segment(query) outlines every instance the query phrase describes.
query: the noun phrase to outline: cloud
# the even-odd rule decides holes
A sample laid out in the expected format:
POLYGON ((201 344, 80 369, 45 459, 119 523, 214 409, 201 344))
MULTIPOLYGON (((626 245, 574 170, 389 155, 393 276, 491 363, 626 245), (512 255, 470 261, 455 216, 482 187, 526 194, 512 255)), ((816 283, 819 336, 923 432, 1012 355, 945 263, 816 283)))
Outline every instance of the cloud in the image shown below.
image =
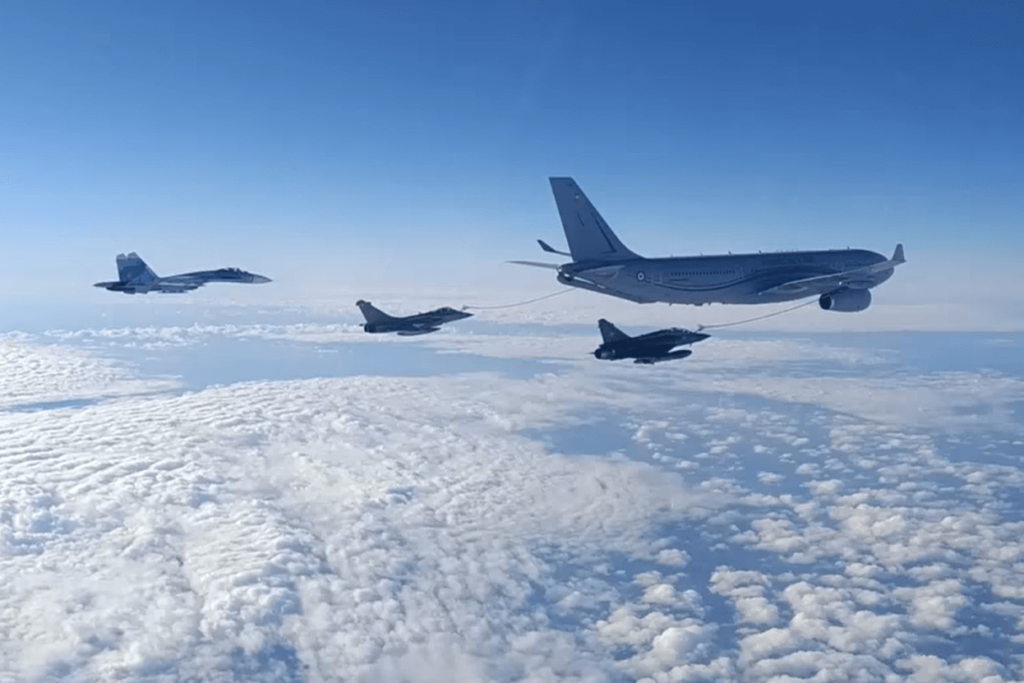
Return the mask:
POLYGON ((957 610, 969 602, 962 594, 961 582, 953 578, 929 583, 924 586, 915 588, 903 587, 893 591, 894 596, 909 603, 909 619, 915 626, 938 629, 949 629, 954 623, 954 618, 957 610))
POLYGON ((1001 674, 1001 667, 987 657, 976 657, 966 658, 952 666, 935 655, 913 655, 902 660, 897 664, 900 669, 911 672, 907 679, 908 683, 930 683, 934 682, 951 683, 1000 683, 1005 680, 1001 674))
POLYGON ((690 390, 759 396, 773 400, 819 405, 834 411, 889 424, 938 425, 969 428, 999 423, 1003 428, 1017 424, 1012 405, 1024 397, 1024 380, 985 372, 949 372, 913 373, 893 363, 892 355, 882 350, 837 346, 811 339, 757 340, 713 339, 697 347, 697 353, 676 365, 668 365, 642 375, 630 364, 595 363, 588 357, 598 342, 596 337, 557 334, 466 334, 453 327, 415 341, 390 335, 367 335, 355 324, 298 323, 283 325, 194 325, 183 327, 118 328, 47 332, 47 338, 99 348, 109 345, 156 349, 172 346, 195 346, 214 338, 285 340, 319 345, 337 343, 414 343, 443 351, 506 359, 527 358, 571 363, 575 373, 634 382, 642 379, 673 391, 690 390), (819 362, 833 363, 837 372, 822 372, 820 366, 811 371, 806 365, 819 362), (856 377, 842 369, 861 371, 856 377))
MULTIPOLYGON (((803 340, 752 345, 748 360, 730 342, 712 362, 659 371, 568 360, 526 381, 485 374, 416 379, 374 378, 238 384, 180 396, 136 376, 132 369, 73 349, 40 346, 8 339, 24 376, 75 377, 74 391, 108 399, 73 409, 0 415, 0 581, 0 662, 22 680, 44 680, 79 673, 93 680, 609 680, 680 681, 725 680, 1012 680, 1013 629, 1024 616, 1023 544, 1016 506, 1024 475, 1014 461, 1020 440, 999 428, 998 408, 1019 399, 1019 381, 992 373, 911 373, 887 377, 872 354, 803 340), (814 359, 795 380, 763 359, 814 359), (533 440, 555 434, 571 440, 564 456, 533 440), (963 418, 976 408, 987 416, 973 423, 963 418), (958 419, 960 435, 939 430, 958 419), (911 410, 919 399, 931 414, 911 410)), ((430 341, 439 348, 513 357, 562 348, 559 339, 532 333, 512 342, 453 334, 430 341)), ((214 327, 166 335, 192 343, 204 335, 318 337, 326 328, 214 327)))
POLYGON ((763 624, 774 624, 778 619, 778 609, 765 598, 766 589, 769 583, 768 577, 763 573, 751 571, 733 571, 726 567, 720 567, 711 575, 711 592, 731 598, 733 602, 738 621, 746 623, 763 624))
MULTIPOLYGON (((986 582, 994 595, 1015 595, 1016 580, 1012 568, 1024 551, 1019 538, 1020 523, 1000 516, 992 500, 1021 485, 1016 476, 1006 476, 997 487, 975 494, 981 505, 960 498, 940 501, 931 496, 918 497, 919 486, 903 486, 900 482, 926 482, 933 476, 953 473, 980 482, 1003 467, 978 463, 954 465, 917 438, 885 428, 849 425, 838 430, 850 432, 841 442, 849 454, 873 450, 873 470, 901 469, 893 489, 846 483, 841 490, 814 480, 806 491, 818 502, 811 508, 797 498, 780 497, 779 502, 802 512, 798 517, 776 514, 751 520, 749 531, 736 535, 733 540, 776 554, 803 570, 799 576, 785 577, 719 567, 712 577, 712 590, 733 599, 739 624, 752 623, 741 606, 743 600, 763 598, 772 603, 767 586, 787 583, 776 604, 789 622, 753 633, 740 640, 740 664, 751 680, 766 680, 773 676, 810 676, 812 672, 829 672, 827 680, 846 680, 857 666, 873 672, 872 677, 899 678, 898 670, 909 672, 907 680, 1008 680, 1002 665, 988 658, 964 658, 959 646, 944 658, 909 654, 923 633, 938 632, 950 638, 969 633, 993 640, 989 652, 999 651, 1001 639, 989 627, 971 628, 974 616, 958 619, 961 612, 976 614, 970 595, 986 582), (842 576, 819 571, 837 564, 846 568, 842 576)), ((1004 602, 992 610, 1016 622, 1024 615, 1024 605, 1004 602)))
POLYGON ((131 368, 72 348, 39 346, 32 343, 29 335, 9 334, 0 336, 0 360, 4 368, 4 380, 0 388, 0 410, 32 410, 64 404, 68 405, 84 403, 124 396, 154 394, 174 390, 180 386, 176 380, 168 378, 138 378, 131 368))
MULTIPOLYGON (((0 433, 0 458, 4 463, 0 527, 5 591, 0 599, 4 654, 21 679, 47 678, 73 669, 102 681, 127 676, 209 679, 215 670, 245 680, 360 678, 364 680, 437 680, 448 675, 499 680, 603 680, 612 675, 614 661, 550 622, 593 607, 546 603, 543 589, 555 587, 553 560, 565 556, 595 562, 611 551, 651 562, 683 558, 655 541, 655 523, 701 518, 727 500, 688 487, 647 464, 592 456, 560 456, 517 434, 523 427, 557 423, 582 403, 601 404, 602 394, 583 400, 572 382, 551 378, 522 382, 477 376, 452 379, 395 380, 369 379, 238 385, 161 399, 126 398, 73 411, 51 411, 18 416, 18 430, 0 433), (33 458, 27 434, 43 445, 45 458, 33 458), (552 411, 550 400, 574 407, 552 411)), ((666 663, 700 621, 666 617, 645 647, 653 661, 666 663)), ((648 602, 671 607, 683 599, 665 583, 648 602)))
POLYGON ((967 372, 950 372, 921 375, 905 375, 885 377, 795 377, 778 374, 749 377, 724 377, 710 372, 699 374, 691 371, 683 382, 692 388, 753 395, 775 400, 818 405, 836 412, 891 425, 942 425, 948 427, 971 427, 996 423, 1009 427, 1017 426, 1012 405, 1024 396, 1024 381, 1010 377, 967 372))
POLYGON ((385 335, 370 337, 364 333, 360 325, 354 324, 293 323, 287 324, 256 323, 248 324, 204 324, 194 323, 190 325, 89 328, 73 330, 56 329, 47 331, 44 337, 67 344, 72 343, 87 347, 115 346, 148 350, 194 346, 215 338, 254 339, 283 339, 309 343, 356 342, 370 340, 396 340, 395 336, 385 335))

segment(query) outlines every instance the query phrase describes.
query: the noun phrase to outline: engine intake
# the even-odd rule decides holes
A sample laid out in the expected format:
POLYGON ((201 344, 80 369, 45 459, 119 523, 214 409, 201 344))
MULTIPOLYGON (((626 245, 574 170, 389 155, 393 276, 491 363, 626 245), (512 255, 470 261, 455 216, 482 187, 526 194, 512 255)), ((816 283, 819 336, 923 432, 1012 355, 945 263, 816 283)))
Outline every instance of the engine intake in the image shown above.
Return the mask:
POLYGON ((871 303, 871 292, 866 289, 841 289, 829 294, 824 294, 819 298, 820 309, 841 312, 858 312, 867 309, 871 303))

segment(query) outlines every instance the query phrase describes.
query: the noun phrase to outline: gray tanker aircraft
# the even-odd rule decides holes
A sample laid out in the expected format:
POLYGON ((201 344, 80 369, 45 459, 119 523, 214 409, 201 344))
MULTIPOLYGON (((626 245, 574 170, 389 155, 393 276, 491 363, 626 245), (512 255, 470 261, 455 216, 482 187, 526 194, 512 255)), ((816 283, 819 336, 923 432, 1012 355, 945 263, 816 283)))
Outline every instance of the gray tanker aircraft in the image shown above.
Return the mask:
POLYGON ((366 321, 363 328, 366 333, 384 333, 395 332, 400 336, 413 336, 426 334, 438 331, 443 324, 472 317, 472 314, 447 307, 440 308, 435 310, 404 317, 393 317, 379 310, 368 301, 360 300, 356 302, 366 321))
POLYGON ((116 258, 119 280, 112 282, 101 282, 94 285, 112 291, 128 294, 145 294, 151 291, 166 293, 181 293, 194 290, 211 282, 226 282, 259 284, 271 282, 270 278, 246 272, 236 268, 226 268, 208 271, 199 271, 159 278, 135 252, 127 254, 118 254, 116 258))
POLYGON ((677 359, 685 358, 691 354, 692 350, 671 350, 678 346, 689 345, 707 339, 710 335, 679 328, 670 328, 632 337, 624 333, 607 320, 601 319, 598 324, 604 342, 594 352, 595 357, 602 360, 616 360, 633 358, 635 364, 652 364, 677 359))
POLYGON ((868 308, 871 302, 870 289, 889 279, 897 266, 905 262, 902 244, 898 244, 891 259, 871 251, 855 249, 658 258, 645 258, 629 250, 618 238, 571 177, 551 177, 550 182, 570 252, 559 251, 538 239, 543 251, 571 257, 572 261, 561 265, 534 261, 511 261, 515 263, 557 270, 557 281, 563 284, 636 302, 702 305, 711 303, 738 304, 779 303, 817 295, 821 309, 854 313, 868 308))

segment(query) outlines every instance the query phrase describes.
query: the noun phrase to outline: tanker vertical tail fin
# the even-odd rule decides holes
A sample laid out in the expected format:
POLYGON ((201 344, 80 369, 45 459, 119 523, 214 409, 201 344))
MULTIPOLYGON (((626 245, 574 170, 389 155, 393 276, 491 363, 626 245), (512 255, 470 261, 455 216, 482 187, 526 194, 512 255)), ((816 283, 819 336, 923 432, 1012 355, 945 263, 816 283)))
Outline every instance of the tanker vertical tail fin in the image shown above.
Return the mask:
POLYGON ((641 258, 626 247, 618 238, 573 179, 568 177, 551 177, 550 182, 554 197, 572 257, 576 261, 614 261, 641 258))

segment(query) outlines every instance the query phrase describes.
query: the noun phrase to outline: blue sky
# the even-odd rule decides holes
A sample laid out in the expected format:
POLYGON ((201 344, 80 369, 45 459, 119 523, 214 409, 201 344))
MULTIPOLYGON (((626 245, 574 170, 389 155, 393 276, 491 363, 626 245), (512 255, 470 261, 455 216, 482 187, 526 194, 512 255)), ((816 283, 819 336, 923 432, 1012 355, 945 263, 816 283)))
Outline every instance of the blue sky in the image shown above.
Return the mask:
POLYGON ((1017 3, 649 3, 567 2, 135 3, 9 3, 0 6, 0 218, 4 247, 2 282, 8 301, 29 295, 15 284, 40 272, 39 253, 47 253, 48 279, 35 296, 58 299, 105 295, 81 286, 112 275, 114 253, 137 249, 159 272, 238 264, 286 283, 326 270, 339 279, 403 269, 426 256, 437 259, 434 271, 535 256, 534 237, 563 242, 545 177, 573 174, 630 247, 652 255, 703 251, 860 246, 886 252, 903 240, 909 257, 981 259, 1000 253, 1008 269, 1024 250, 1021 225, 1024 214, 1024 87, 1024 14, 1017 3))

